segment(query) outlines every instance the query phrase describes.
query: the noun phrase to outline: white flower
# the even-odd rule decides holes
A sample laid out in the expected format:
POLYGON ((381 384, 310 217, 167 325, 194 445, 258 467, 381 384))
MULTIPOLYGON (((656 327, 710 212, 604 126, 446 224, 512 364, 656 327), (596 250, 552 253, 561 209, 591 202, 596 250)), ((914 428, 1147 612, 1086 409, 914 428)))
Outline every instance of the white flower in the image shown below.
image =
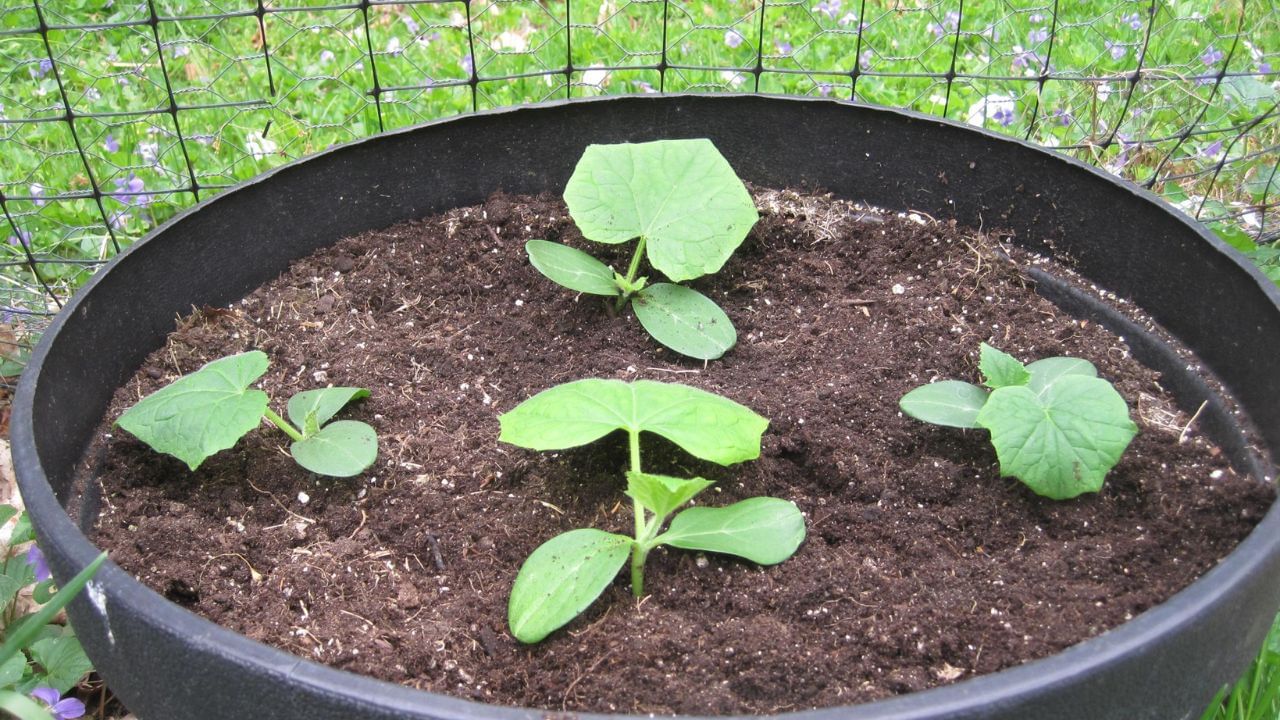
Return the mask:
POLYGON ((261 160, 276 152, 277 146, 275 142, 270 139, 257 134, 250 134, 246 140, 246 148, 255 160, 261 160))
POLYGON ((969 109, 966 116, 966 123, 980 127, 985 126, 989 120, 995 120, 1002 123, 1002 118, 1011 117, 1016 113, 1016 103, 1012 97, 1001 94, 992 94, 985 97, 973 104, 969 109))
POLYGON ((609 78, 609 74, 606 70, 596 67, 592 67, 582 74, 582 82, 587 85, 593 86, 597 88, 602 88, 609 78))

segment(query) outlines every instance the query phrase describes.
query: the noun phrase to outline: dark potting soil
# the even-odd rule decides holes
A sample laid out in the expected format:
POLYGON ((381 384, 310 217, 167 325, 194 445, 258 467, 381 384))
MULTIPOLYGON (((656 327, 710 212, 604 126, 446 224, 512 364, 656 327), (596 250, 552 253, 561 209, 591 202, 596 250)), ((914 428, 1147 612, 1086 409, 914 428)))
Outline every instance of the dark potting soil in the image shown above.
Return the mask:
POLYGON ((1269 484, 1238 475, 1162 388, 1159 375, 1133 362, 1123 340, 1040 299, 1018 266, 1032 261, 1000 240, 914 214, 885 213, 814 195, 760 191, 761 222, 720 274, 691 283, 721 304, 738 328, 739 344, 721 360, 705 364, 676 357, 650 340, 628 312, 615 318, 598 298, 576 295, 545 280, 526 261, 524 241, 541 237, 580 246, 624 268, 629 248, 584 243, 559 199, 494 196, 486 204, 350 238, 317 253, 231 308, 206 308, 180 320, 169 341, 117 394, 108 421, 139 397, 223 354, 259 347, 273 360, 263 384, 279 409, 293 392, 330 384, 368 387, 373 395, 346 413, 378 429, 379 463, 364 476, 340 481, 311 475, 291 463, 283 435, 264 426, 193 472, 104 423, 84 470, 105 488, 97 539, 118 563, 173 601, 245 635, 330 665, 425 689, 491 702, 559 710, 649 713, 768 713, 859 702, 938 685, 1043 657, 1124 622, 1194 581, 1247 535, 1275 497, 1269 484), (771 420, 760 460, 726 468, 697 462, 657 437, 643 440, 647 471, 714 479, 708 505, 765 494, 795 501, 807 516, 808 538, 793 559, 768 569, 719 555, 658 549, 648 561, 646 598, 632 599, 624 573, 584 615, 537 646, 520 646, 506 631, 506 604, 513 577, 529 552, 559 532, 584 526, 629 533, 631 512, 621 491, 628 450, 620 433, 580 450, 543 454, 499 444, 497 415, 546 387, 587 376, 686 382, 742 402, 771 420), (1001 478, 985 432, 936 428, 902 416, 896 402, 904 392, 935 377, 976 381, 979 342, 987 341, 1026 361, 1059 354, 1089 358, 1128 400, 1141 431, 1101 492, 1061 503, 1039 498, 1013 479, 1001 478))

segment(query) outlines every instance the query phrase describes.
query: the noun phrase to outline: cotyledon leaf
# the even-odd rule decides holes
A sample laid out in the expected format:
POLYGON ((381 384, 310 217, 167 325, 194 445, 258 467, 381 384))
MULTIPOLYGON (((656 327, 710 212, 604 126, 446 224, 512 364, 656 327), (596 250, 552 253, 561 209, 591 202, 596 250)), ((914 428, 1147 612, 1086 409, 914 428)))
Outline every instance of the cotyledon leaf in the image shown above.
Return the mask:
POLYGON ((666 544, 684 549, 732 554, 762 565, 770 565, 782 562, 793 554, 805 537, 804 517, 793 502, 776 498, 755 497, 722 507, 695 507, 685 510, 674 517, 667 531, 655 539, 655 544, 666 544))
POLYGON ((576 529, 554 537, 535 549, 523 564, 514 581, 508 607, 508 621, 513 635, 522 643, 536 643, 577 616, 593 602, 613 580, 626 561, 634 543, 631 538, 594 529, 576 529))
POLYGON ((545 276, 560 285, 574 291, 603 296, 615 296, 620 294, 620 289, 614 278, 615 272, 607 265, 581 250, 557 243, 535 239, 526 242, 526 249, 532 265, 545 276))
POLYGON ((900 409, 910 417, 937 425, 961 428, 978 428, 977 417, 988 397, 988 391, 970 383, 954 380, 944 380, 918 387, 905 394, 899 401, 900 409))
POLYGON ((376 461, 378 447, 376 433, 368 424, 357 421, 343 420, 330 423, 311 436, 292 443, 290 451, 296 462, 306 469, 319 474, 336 477, 349 477, 361 473, 376 461))
POLYGON ((719 358, 737 342, 736 330, 723 310, 707 297, 689 288, 669 283, 657 283, 646 288, 633 297, 632 306, 638 321, 655 340, 683 355, 705 360, 719 358))

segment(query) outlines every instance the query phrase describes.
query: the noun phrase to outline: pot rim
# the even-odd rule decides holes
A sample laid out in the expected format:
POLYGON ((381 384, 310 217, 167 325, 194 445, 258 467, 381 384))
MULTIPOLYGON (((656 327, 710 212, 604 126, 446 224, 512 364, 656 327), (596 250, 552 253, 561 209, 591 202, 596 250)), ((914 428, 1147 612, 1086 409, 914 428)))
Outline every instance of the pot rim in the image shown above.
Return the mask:
MULTIPOLYGON (((14 397, 11 439, 14 471, 24 500, 31 516, 40 518, 41 541, 55 547, 81 569, 101 552, 79 530, 56 499, 35 446, 33 411, 44 364, 68 318, 79 310, 106 273, 150 241, 197 213, 243 190, 292 172, 304 163, 390 136, 404 135, 441 124, 546 111, 579 104, 664 102, 695 97, 701 102, 752 97, 763 102, 810 103, 851 106, 979 134, 989 142, 1019 146, 1107 182, 1117 189, 1155 204, 1247 273, 1275 306, 1280 307, 1280 290, 1259 269, 1201 224, 1150 191, 1069 156, 986 129, 909 110, 879 107, 850 101, 760 94, 680 94, 611 96, 555 101, 476 112, 442 119, 336 145, 321 152, 276 167, 177 213, 104 265, 55 316, 33 352, 14 397)), ((1280 556, 1280 504, 1278 500, 1246 538, 1214 567, 1169 599, 1122 624, 1053 655, 1003 670, 967 678, 951 684, 867 703, 777 714, 790 720, 831 720, 834 712, 849 720, 908 720, 926 713, 971 713, 981 708, 1006 704, 1022 696, 1102 670, 1161 637, 1195 625, 1201 608, 1219 603, 1231 588, 1260 571, 1269 558, 1280 556)), ((226 656, 307 685, 320 693, 359 697, 363 703, 394 711, 431 713, 442 720, 528 720, 558 713, 538 709, 495 705, 415 689, 326 666, 247 638, 176 605, 146 587, 108 558, 92 583, 109 589, 107 596, 140 607, 168 632, 193 638, 201 647, 220 647, 226 656)), ((571 713, 575 717, 597 720, 649 720, 646 715, 571 713)), ((754 715, 720 716, 720 720, 758 717, 754 715)))

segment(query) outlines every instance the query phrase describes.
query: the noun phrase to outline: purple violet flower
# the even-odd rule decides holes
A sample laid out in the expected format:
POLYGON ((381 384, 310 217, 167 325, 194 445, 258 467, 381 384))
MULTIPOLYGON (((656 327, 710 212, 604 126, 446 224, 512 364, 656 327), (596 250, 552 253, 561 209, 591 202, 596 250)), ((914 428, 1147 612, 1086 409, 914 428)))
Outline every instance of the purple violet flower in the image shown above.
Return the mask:
POLYGON ((1258 65, 1257 69, 1260 74, 1270 74, 1272 71, 1272 67, 1270 63, 1263 62, 1258 65))
POLYGON ((1043 14, 1039 13, 1032 13, 1028 18, 1030 23, 1034 24, 1038 24, 1044 22, 1044 18, 1043 14))
POLYGON ((123 230, 132 218, 132 215, 125 210, 118 210, 111 213, 108 219, 110 227, 115 230, 123 230))
POLYGON ((417 35, 420 29, 418 24, 411 16, 403 16, 401 19, 407 30, 412 34, 417 35))
POLYGON ((151 203, 152 195, 144 192, 145 188, 144 181, 131 172, 126 178, 117 178, 113 180, 117 191, 113 195, 119 196, 122 202, 140 207, 145 207, 151 203))
POLYGON ((792 54, 793 48, 790 42, 786 41, 775 41, 775 48, 777 53, 784 56, 788 56, 792 54))
POLYGON ((120 147, 119 142, 113 135, 109 134, 104 138, 103 146, 106 151, 113 153, 119 151, 120 147))
POLYGON ((1140 15, 1136 13, 1129 14, 1122 17, 1122 21, 1129 25, 1130 28, 1136 31, 1142 30, 1143 26, 1143 22, 1140 15))
POLYGON ((834 86, 830 83, 823 82, 818 84, 817 88, 820 96, 824 97, 828 97, 831 93, 834 86))
POLYGON ((335 54, 330 50, 326 49, 322 50, 319 56, 319 63, 323 65, 333 61, 335 58, 335 54))
POLYGON ((1217 140, 1206 147, 1199 153, 1204 157, 1209 158, 1214 158, 1222 152, 1223 147, 1223 143, 1221 140, 1217 140))
POLYGON ((143 161, 149 165, 153 165, 157 164, 159 150, 157 142, 148 142, 144 141, 139 143, 137 151, 143 161))
POLYGON ((1074 120, 1072 114, 1065 110, 1059 108, 1053 111, 1052 116, 1062 126, 1069 126, 1074 120))
POLYGON ((33 543, 30 546, 26 555, 26 562, 32 569, 35 577, 38 582, 43 582, 49 580, 52 576, 46 559, 42 552, 37 545, 33 543))
POLYGON ((8 244, 14 246, 20 245, 25 248, 29 248, 32 237, 30 232, 19 230, 17 235, 10 235, 7 239, 8 244))
POLYGON ((646 94, 651 93, 655 93, 656 91, 650 83, 642 80, 633 80, 631 84, 646 94))
POLYGON ((175 46, 172 53, 172 58, 177 59, 190 55, 190 47, 184 44, 175 46))
POLYGON ((52 68, 53 66, 52 61, 47 58, 39 59, 37 66, 28 69, 32 78, 37 79, 45 77, 52 68))
POLYGON ((1042 43, 1048 40, 1049 36, 1048 28, 1044 27, 1034 28, 1028 33, 1028 40, 1029 44, 1035 44, 1042 43))
POLYGON ((55 720, 75 720, 84 716, 86 709, 83 703, 78 699, 70 697, 63 699, 56 689, 47 687, 38 687, 31 692, 31 696, 45 704, 55 720))
POLYGON ((1114 43, 1109 40, 1104 41, 1104 45, 1109 52, 1113 60, 1120 60, 1126 57, 1128 50, 1126 46, 1121 43, 1114 43))
POLYGON ((724 44, 731 48, 736 48, 740 46, 745 39, 736 29, 729 29, 724 34, 724 44))
POLYGON ((868 49, 863 51, 858 57, 859 68, 864 71, 871 70, 873 55, 872 51, 868 49))
POLYGON ((474 60, 472 54, 467 54, 460 60, 460 66, 465 74, 469 76, 474 74, 475 70, 474 60))
POLYGON ((1016 117, 1014 112, 1011 108, 1004 106, 1000 106, 991 115, 992 119, 996 120, 1002 126, 1007 127, 1015 121, 1016 117))
POLYGON ((960 17, 958 11, 948 11, 945 15, 942 23, 930 23, 927 27, 937 38, 941 38, 950 31, 957 31, 960 17))
POLYGON ((43 199, 45 188, 39 183, 34 183, 29 186, 30 194, 35 205, 38 207, 44 206, 47 201, 43 199))
POLYGON ((814 12, 826 14, 830 20, 835 20, 839 14, 843 0, 823 0, 814 7, 814 12))
POLYGON ((1201 56, 1200 58, 1204 65, 1211 67, 1215 65, 1224 58, 1224 53, 1211 45, 1206 50, 1201 56))

